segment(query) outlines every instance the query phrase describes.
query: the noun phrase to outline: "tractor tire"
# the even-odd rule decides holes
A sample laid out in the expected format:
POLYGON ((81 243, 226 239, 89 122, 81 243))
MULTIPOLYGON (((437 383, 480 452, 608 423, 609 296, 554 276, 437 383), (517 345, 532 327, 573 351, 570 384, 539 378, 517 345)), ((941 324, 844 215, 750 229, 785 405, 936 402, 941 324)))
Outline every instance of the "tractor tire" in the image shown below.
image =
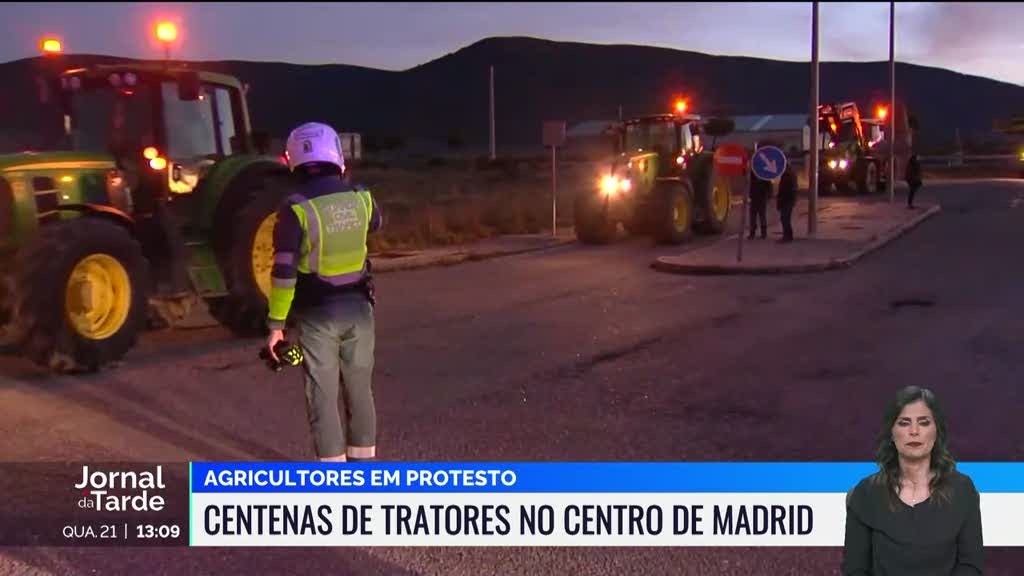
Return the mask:
POLYGON ((577 238, 582 244, 600 245, 609 243, 614 239, 617 231, 617 222, 609 217, 607 207, 602 197, 595 193, 583 193, 576 196, 574 203, 574 227, 577 238))
POLYGON ((17 292, 16 287, 16 276, 10 271, 14 270, 14 264, 4 257, 0 262, 0 285, 0 348, 15 344, 18 339, 14 317, 14 296, 17 292))
POLYGON ((228 292, 226 296, 209 298, 207 302, 210 313, 219 323, 240 336, 256 336, 265 334, 269 299, 271 270, 273 265, 273 231, 277 213, 290 189, 287 180, 271 173, 266 175, 259 188, 255 188, 249 196, 248 201, 233 217, 229 228, 230 236, 215 243, 214 248, 228 292))
POLYGON ((148 265, 143 256, 141 245, 124 226, 100 217, 83 216, 45 226, 17 255, 14 303, 14 321, 23 353, 36 364, 57 373, 94 372, 119 361, 135 345, 139 332, 144 330, 147 312, 148 265))
POLYGON ((726 179, 720 178, 713 165, 711 157, 699 157, 703 164, 697 173, 696 184, 695 206, 700 217, 694 224, 695 231, 701 234, 721 234, 725 230, 731 210, 731 192, 726 179))
POLYGON ((248 167, 232 179, 221 195, 214 213, 210 238, 211 246, 216 254, 224 254, 230 251, 234 238, 233 229, 242 210, 255 201, 267 195, 284 197, 281 191, 289 189, 289 173, 287 167, 267 161, 254 164, 248 167))
POLYGON ((878 169, 876 163, 872 162, 864 162, 858 171, 857 178, 857 193, 860 195, 868 195, 878 189, 878 169))
POLYGON ((639 201, 635 204, 632 216, 623 222, 623 226, 629 235, 635 237, 646 236, 651 233, 651 223, 650 218, 651 210, 649 204, 645 201, 639 201))
POLYGON ((841 196, 852 196, 857 191, 857 187, 856 183, 852 177, 852 175, 848 175, 835 183, 835 185, 837 194, 841 196))
POLYGON ((654 189, 654 197, 652 219, 654 226, 654 240, 660 244, 678 245, 690 239, 693 229, 693 218, 694 206, 692 188, 688 181, 668 181, 658 183, 654 189))

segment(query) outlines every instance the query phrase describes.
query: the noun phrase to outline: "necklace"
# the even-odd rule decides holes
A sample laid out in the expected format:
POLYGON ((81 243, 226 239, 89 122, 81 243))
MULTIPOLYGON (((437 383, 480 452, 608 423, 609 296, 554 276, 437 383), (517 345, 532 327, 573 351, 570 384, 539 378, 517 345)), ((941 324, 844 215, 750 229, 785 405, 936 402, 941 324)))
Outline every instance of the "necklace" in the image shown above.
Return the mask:
POLYGON ((908 478, 908 481, 912 484, 913 488, 910 500, 911 500, 911 505, 916 505, 923 501, 923 497, 918 497, 918 482, 914 480, 908 478))

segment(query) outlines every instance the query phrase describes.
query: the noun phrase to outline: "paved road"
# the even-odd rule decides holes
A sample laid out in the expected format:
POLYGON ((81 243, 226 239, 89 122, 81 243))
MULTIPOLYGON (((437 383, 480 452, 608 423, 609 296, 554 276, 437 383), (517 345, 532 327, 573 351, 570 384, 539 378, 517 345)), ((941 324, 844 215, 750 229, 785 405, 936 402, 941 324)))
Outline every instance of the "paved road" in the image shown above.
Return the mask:
MULTIPOLYGON (((882 408, 897 387, 914 383, 935 389, 948 408, 955 457, 962 460, 1020 460, 1024 454, 1024 397, 1017 390, 1024 377, 1024 358, 1014 345, 1024 333, 1024 272, 1015 253, 1024 221, 1024 182, 1005 180, 932 185, 921 194, 942 201, 943 213, 848 271, 809 276, 694 278, 655 273, 647 266, 656 255, 674 252, 631 239, 603 248, 568 246, 537 254, 381 276, 379 292, 377 394, 382 460, 870 460, 882 408), (916 299, 931 306, 896 306, 916 299)), ((12 357, 0 363, 0 430, 3 460, 131 460, 310 459, 300 384, 294 374, 270 375, 254 360, 258 342, 232 342, 217 328, 151 336, 120 371, 93 378, 47 379, 12 357)), ((308 574, 327 570, 339 574, 838 574, 839 549, 423 549, 378 548, 359 550, 5 550, 0 565, 42 574, 308 574)), ((1024 550, 991 550, 988 575, 1024 573, 1024 550)))

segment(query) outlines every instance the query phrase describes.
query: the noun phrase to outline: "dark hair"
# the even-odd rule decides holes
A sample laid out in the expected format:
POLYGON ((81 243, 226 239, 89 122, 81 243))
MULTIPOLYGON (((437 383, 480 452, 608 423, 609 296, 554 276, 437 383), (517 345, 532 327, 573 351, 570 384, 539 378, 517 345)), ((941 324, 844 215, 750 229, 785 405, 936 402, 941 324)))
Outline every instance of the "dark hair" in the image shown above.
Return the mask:
POLYGON ((881 429, 879 433, 876 461, 881 470, 874 477, 875 481, 884 485, 892 507, 896 508, 899 503, 898 494, 901 484, 901 475, 898 452, 892 437, 892 429, 904 407, 917 401, 923 401, 931 410, 936 428, 936 438, 930 457, 930 469, 935 475, 928 485, 937 502, 941 503, 950 501, 951 489, 947 481, 956 469, 956 463, 947 446, 948 434, 944 412, 934 393, 928 389, 915 386, 907 386, 898 391, 896 397, 886 409, 881 429))
POLYGON ((306 181, 328 176, 333 176, 342 177, 342 171, 337 165, 327 162, 313 162, 298 166, 295 171, 296 176, 302 181, 306 181))

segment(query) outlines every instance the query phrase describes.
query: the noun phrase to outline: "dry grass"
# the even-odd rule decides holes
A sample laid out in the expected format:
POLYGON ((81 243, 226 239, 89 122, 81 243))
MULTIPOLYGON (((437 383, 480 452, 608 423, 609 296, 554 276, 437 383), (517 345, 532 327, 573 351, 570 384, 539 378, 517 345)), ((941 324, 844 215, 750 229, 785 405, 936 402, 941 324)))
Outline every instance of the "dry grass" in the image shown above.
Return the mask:
MULTIPOLYGON (((371 189, 384 214, 385 226, 381 232, 370 237, 370 248, 374 251, 400 250, 463 243, 503 234, 540 233, 550 229, 552 204, 550 161, 509 161, 486 167, 469 164, 422 165, 414 168, 368 166, 354 171, 353 178, 371 189)), ((592 186, 598 169, 595 164, 565 163, 559 165, 558 184, 558 222, 560 226, 572 224, 572 198, 579 189, 592 186)))

